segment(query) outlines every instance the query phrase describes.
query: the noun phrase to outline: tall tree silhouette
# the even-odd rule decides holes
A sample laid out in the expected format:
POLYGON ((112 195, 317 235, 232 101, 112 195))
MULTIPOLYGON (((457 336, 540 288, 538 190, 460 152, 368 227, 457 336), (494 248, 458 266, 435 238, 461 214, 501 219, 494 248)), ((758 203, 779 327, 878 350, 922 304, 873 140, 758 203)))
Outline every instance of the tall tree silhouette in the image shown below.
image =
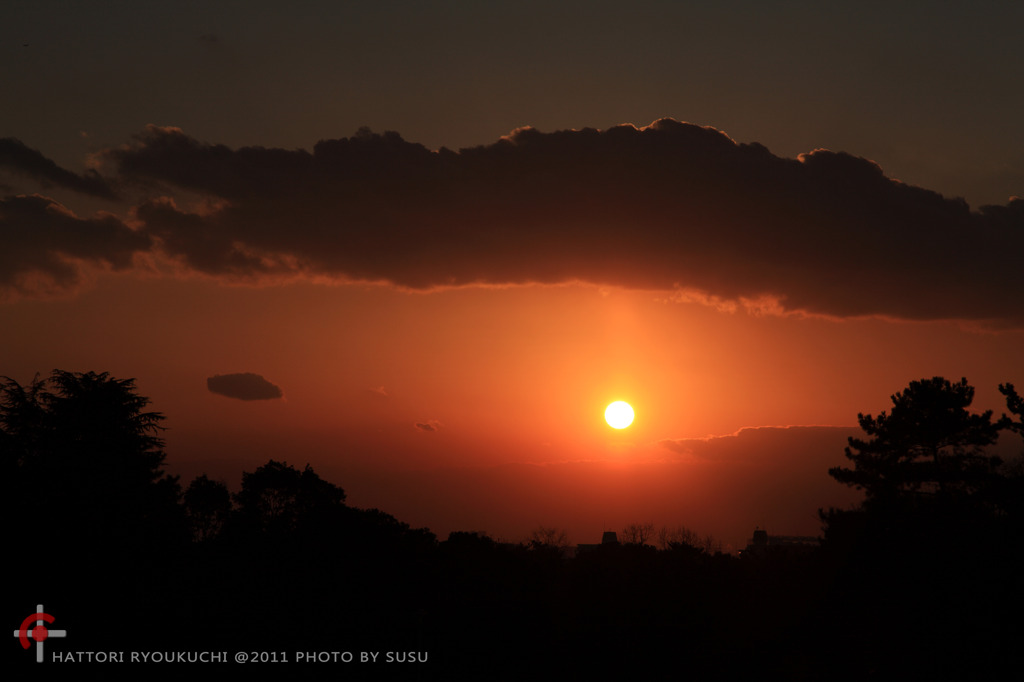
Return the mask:
MULTIPOLYGON (((11 523, 6 537, 13 556, 32 557, 33 568, 18 584, 27 594, 35 592, 75 601, 83 610, 102 611, 101 596, 116 589, 121 597, 142 604, 161 598, 153 585, 167 585, 173 574, 171 564, 187 541, 187 526, 179 500, 180 490, 176 477, 168 476, 163 469, 165 456, 160 435, 163 415, 148 409, 150 401, 136 392, 134 379, 115 379, 104 373, 78 373, 56 370, 46 380, 37 379, 25 386, 7 377, 0 384, 0 452, 13 478, 7 501, 11 523)), ((101 629, 116 623, 96 625, 101 629)))
POLYGON ((23 386, 6 376, 0 386, 0 426, 4 458, 16 468, 24 504, 45 517, 53 517, 55 527, 73 527, 96 538, 113 536, 149 522, 167 522, 177 505, 179 490, 176 477, 168 477, 164 471, 163 441, 159 436, 163 414, 147 410, 150 400, 136 393, 134 379, 115 379, 104 373, 75 373, 57 370, 48 379, 23 386))
POLYGON ((829 598, 828 611, 845 615, 835 635, 837 641, 860 643, 867 670, 886 670, 896 676, 976 677, 981 670, 994 669, 991 659, 1005 655, 996 651, 1011 647, 1003 623, 1011 622, 1022 601, 1017 578, 1021 566, 1019 480, 1007 476, 990 450, 1009 420, 993 420, 992 411, 970 412, 975 390, 963 379, 955 383, 937 377, 913 382, 892 397, 892 409, 875 417, 859 414, 859 422, 869 438, 850 438, 846 454, 854 467, 829 469, 837 481, 863 489, 867 497, 860 509, 824 511, 826 564, 835 574, 828 579, 836 587, 829 598))
POLYGON ((911 382, 906 389, 891 396, 893 407, 889 414, 883 411, 876 417, 859 413, 857 421, 871 440, 850 437, 845 453, 854 468, 835 467, 828 471, 837 481, 865 490, 868 505, 895 501, 970 494, 985 484, 1000 463, 998 458, 985 452, 985 448, 995 443, 1003 422, 993 422, 991 410, 977 415, 968 411, 975 391, 963 378, 958 384, 936 377, 911 382))
POLYGON ((38 375, 29 385, 23 386, 9 377, 3 377, 0 383, 0 454, 3 458, 4 465, 19 470, 39 449, 45 433, 47 413, 43 397, 46 393, 46 382, 39 379, 38 375))

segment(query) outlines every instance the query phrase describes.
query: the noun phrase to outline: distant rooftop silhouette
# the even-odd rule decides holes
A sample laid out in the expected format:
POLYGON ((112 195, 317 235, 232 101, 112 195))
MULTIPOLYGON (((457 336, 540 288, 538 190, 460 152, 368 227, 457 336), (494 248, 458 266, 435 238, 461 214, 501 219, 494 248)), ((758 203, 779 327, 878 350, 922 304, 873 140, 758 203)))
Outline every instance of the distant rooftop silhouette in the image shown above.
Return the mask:
POLYGON ((578 544, 576 548, 576 554, 595 550, 603 546, 619 545, 616 531, 605 531, 602 535, 601 543, 597 544, 578 544))

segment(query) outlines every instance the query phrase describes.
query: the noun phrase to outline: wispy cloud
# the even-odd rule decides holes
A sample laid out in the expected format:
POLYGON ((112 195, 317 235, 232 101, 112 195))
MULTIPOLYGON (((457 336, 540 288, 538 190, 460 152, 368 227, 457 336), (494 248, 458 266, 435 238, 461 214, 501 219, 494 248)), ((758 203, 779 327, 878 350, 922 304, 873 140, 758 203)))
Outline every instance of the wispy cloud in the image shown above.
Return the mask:
POLYGON ((441 427, 441 423, 437 420, 431 420, 424 422, 417 422, 414 424, 415 428, 421 431, 430 433, 437 432, 441 427))

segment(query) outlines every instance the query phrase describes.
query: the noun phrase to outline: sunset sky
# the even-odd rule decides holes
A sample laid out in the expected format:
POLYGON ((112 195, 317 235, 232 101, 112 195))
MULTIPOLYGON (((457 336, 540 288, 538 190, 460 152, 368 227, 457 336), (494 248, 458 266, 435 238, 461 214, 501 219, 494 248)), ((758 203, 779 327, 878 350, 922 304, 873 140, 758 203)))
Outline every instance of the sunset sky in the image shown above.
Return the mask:
POLYGON ((815 535, 818 507, 850 504, 857 496, 828 477, 862 412, 876 414, 912 379, 966 377, 977 389, 975 408, 1006 411, 996 385, 1024 379, 1024 193, 1024 51, 1020 50, 1021 2, 810 3, 398 2, 34 2, 5 2, 0 17, 0 373, 25 383, 56 368, 132 377, 166 419, 169 470, 186 482, 203 471, 236 487, 242 474, 271 458, 313 467, 362 507, 377 507, 445 537, 450 530, 479 530, 516 542, 540 525, 567 529, 573 542, 591 542, 634 521, 687 526, 739 550, 757 525, 781 535, 815 535), (632 403, 637 420, 619 432, 604 423, 604 407, 615 399, 632 403))

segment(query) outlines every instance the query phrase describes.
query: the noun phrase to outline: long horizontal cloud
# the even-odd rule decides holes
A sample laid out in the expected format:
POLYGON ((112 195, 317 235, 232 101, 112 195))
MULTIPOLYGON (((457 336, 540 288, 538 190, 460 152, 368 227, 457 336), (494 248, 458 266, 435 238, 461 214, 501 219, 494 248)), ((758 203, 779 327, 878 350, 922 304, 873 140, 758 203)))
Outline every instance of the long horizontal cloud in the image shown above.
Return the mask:
POLYGON ((864 435, 857 427, 817 426, 791 426, 787 427, 760 427, 744 428, 732 435, 685 439, 668 439, 658 442, 661 446, 677 454, 702 460, 726 462, 759 460, 776 462, 797 457, 808 458, 808 453, 837 454, 844 452, 849 437, 864 435))
POLYGON ((134 253, 149 251, 152 245, 151 236, 134 230, 113 215, 101 214, 89 219, 78 218, 62 205, 48 198, 34 195, 0 198, 0 294, 34 295, 41 293, 60 293, 76 285, 81 278, 84 264, 121 269, 130 267, 134 253))
POLYGON ((1017 292, 1024 289, 1024 200, 972 213, 966 203, 887 178, 875 163, 842 153, 816 151, 794 160, 776 157, 759 144, 738 144, 719 131, 663 119, 649 126, 542 133, 527 127, 485 148, 432 152, 393 133, 378 135, 363 131, 352 138, 319 142, 312 152, 251 147, 236 150, 198 142, 176 129, 152 127, 132 144, 107 155, 125 179, 156 181, 221 198, 221 208, 202 215, 183 211, 167 200, 141 205, 137 214, 170 254, 207 273, 243 275, 301 271, 358 280, 381 280, 416 289, 465 284, 583 281, 653 289, 696 289, 726 300, 776 299, 787 309, 842 316, 878 314, 917 319, 951 318, 1024 320, 1024 307, 1017 292))
POLYGON ((60 167, 37 150, 31 148, 15 138, 0 138, 0 166, 32 178, 44 186, 57 186, 101 198, 114 199, 116 195, 108 183, 94 171, 81 175, 60 167))
POLYGON ((577 280, 635 288, 678 291, 679 295, 837 316, 881 315, 909 319, 971 319, 1018 326, 1024 322, 1024 200, 972 212, 964 202, 888 178, 875 163, 851 155, 820 150, 792 159, 776 157, 759 144, 738 144, 719 131, 666 119, 641 129, 630 126, 549 133, 523 128, 491 145, 468 149, 431 151, 391 133, 379 135, 363 130, 351 138, 321 141, 310 151, 252 147, 236 149, 203 143, 174 128, 151 127, 129 144, 104 154, 119 182, 174 195, 179 189, 210 198, 203 210, 187 210, 167 196, 147 200, 134 211, 144 234, 154 238, 162 251, 195 271, 236 279, 294 275, 383 282, 414 289, 475 284, 553 283, 577 280))

